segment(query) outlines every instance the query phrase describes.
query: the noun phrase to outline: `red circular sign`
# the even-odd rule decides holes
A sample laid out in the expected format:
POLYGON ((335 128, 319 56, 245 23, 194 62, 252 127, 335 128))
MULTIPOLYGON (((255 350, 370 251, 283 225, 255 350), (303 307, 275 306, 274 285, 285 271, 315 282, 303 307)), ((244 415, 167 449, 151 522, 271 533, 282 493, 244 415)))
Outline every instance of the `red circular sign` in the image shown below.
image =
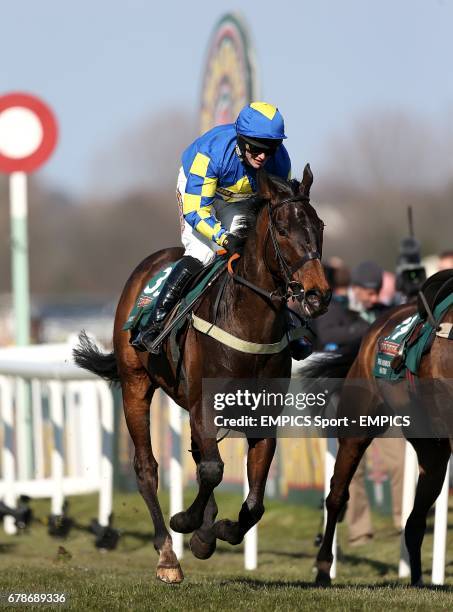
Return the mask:
POLYGON ((43 101, 32 95, 21 93, 11 93, 0 97, 0 121, 2 116, 6 111, 15 110, 22 111, 28 114, 36 124, 40 125, 39 134, 39 140, 36 144, 36 146, 32 146, 33 150, 23 156, 18 155, 10 156, 1 147, 0 141, 0 172, 9 173, 20 171, 29 173, 32 172, 45 163, 52 153, 56 145, 58 133, 58 129, 56 119, 52 111, 43 101))

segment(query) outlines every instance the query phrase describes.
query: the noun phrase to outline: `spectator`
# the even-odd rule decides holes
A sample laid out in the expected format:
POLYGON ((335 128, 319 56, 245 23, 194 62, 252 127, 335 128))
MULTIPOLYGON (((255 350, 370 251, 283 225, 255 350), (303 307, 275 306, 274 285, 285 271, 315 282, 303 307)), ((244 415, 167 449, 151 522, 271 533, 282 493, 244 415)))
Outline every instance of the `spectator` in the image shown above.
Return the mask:
POLYGON ((453 250, 447 250, 442 252, 439 256, 438 267, 438 271, 449 269, 453 269, 453 250))
POLYGON ((383 281, 381 289, 379 295, 379 302, 387 306, 391 306, 395 305, 396 293, 396 278, 394 272, 384 271, 383 274, 383 281))
POLYGON ((378 264, 373 261, 364 261, 353 269, 351 275, 351 285, 350 296, 351 308, 357 311, 364 320, 371 324, 376 320, 381 313, 387 309, 387 305, 380 303, 379 296, 383 283, 383 270, 378 264))
MULTIPOLYGON (((373 261, 367 261, 360 264, 351 271, 351 292, 354 306, 362 318, 370 324, 374 322, 378 316, 387 310, 388 306, 380 302, 379 297, 383 282, 383 269, 373 261)), ((350 497, 346 513, 349 541, 350 545, 357 546, 367 543, 373 538, 373 531, 369 503, 365 487, 365 456, 360 463, 350 485, 349 490, 350 497)), ((405 441, 399 438, 377 438, 371 443, 377 446, 383 461, 390 475, 392 495, 392 509, 394 526, 399 532, 401 525, 402 483, 403 485, 405 441)))
POLYGON ((350 273, 348 268, 340 258, 331 258, 325 266, 326 276, 332 290, 332 299, 327 313, 311 322, 316 336, 313 349, 320 351, 327 351, 352 352, 357 353, 360 345, 361 339, 368 326, 358 313, 349 309, 348 291, 350 280, 350 273))

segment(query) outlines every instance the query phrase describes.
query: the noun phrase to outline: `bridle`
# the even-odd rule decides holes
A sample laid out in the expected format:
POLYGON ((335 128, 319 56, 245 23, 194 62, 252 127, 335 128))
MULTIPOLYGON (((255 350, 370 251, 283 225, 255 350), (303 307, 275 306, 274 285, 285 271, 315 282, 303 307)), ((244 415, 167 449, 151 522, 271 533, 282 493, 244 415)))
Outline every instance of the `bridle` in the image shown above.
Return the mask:
POLYGON ((285 292, 284 296, 287 301, 291 297, 297 299, 302 300, 305 293, 303 286, 301 283, 293 279, 293 274, 304 266, 307 262, 312 260, 321 259, 320 253, 316 250, 309 251, 292 265, 288 264, 282 253, 276 236, 272 213, 283 205, 294 202, 304 202, 309 203, 309 197, 305 195, 301 194, 299 195, 284 199, 272 207, 269 201, 267 205, 268 213, 268 228, 265 240, 264 255, 264 262, 269 273, 278 281, 278 276, 271 270, 266 258, 268 237, 271 237, 272 242, 279 267, 285 282, 285 292))
POLYGON ((272 292, 268 292, 233 272, 231 266, 229 267, 230 273, 236 281, 248 287, 271 301, 277 299, 282 302, 287 302, 290 298, 297 299, 302 302, 305 296, 305 292, 303 284, 293 279, 293 274, 304 266, 307 262, 312 260, 321 259, 320 253, 316 250, 309 251, 290 266, 282 253, 277 239, 275 226, 272 213, 283 205, 294 202, 309 202, 309 197, 300 193, 299 195, 285 199, 272 206, 269 200, 267 204, 268 216, 268 228, 266 234, 264 245, 264 261, 266 268, 271 275, 278 283, 278 289, 272 292), (279 275, 272 271, 268 263, 266 256, 269 238, 270 238, 275 252, 276 257, 284 283, 284 292, 280 292, 281 284, 281 279, 279 275))

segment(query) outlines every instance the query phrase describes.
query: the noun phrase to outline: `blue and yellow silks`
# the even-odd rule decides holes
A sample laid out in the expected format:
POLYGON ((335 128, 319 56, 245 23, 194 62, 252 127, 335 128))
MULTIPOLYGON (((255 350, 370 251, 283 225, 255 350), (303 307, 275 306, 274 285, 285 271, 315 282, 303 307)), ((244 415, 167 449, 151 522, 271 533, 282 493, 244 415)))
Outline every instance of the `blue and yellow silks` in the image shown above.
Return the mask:
MULTIPOLYGON (((257 192, 256 171, 242 162, 238 154, 236 129, 233 123, 215 127, 194 141, 182 154, 182 163, 187 182, 183 200, 183 213, 186 221, 204 236, 220 245, 226 230, 216 218, 213 207, 214 200, 218 199, 228 202, 237 202, 251 197, 257 192)), ((275 155, 268 159, 265 166, 267 172, 285 179, 289 178, 291 167, 289 155, 284 146, 280 145, 275 155)))

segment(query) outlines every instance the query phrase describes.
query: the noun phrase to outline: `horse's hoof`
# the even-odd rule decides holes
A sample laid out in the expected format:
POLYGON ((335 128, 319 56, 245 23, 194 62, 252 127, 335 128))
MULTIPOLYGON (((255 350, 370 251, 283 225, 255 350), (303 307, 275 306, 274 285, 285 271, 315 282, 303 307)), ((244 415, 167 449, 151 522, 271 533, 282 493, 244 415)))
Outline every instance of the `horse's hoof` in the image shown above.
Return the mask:
POLYGON ((181 567, 178 562, 178 565, 174 567, 157 566, 156 576, 158 579, 168 584, 178 584, 183 581, 184 577, 181 567))
POLYGON ((315 580, 315 584, 320 587, 330 587, 331 585, 331 581, 330 574, 322 570, 318 570, 318 572, 315 580))
POLYGON ((206 560, 212 556, 216 549, 216 538, 213 538, 211 542, 206 542, 200 538, 197 532, 194 532, 191 538, 189 543, 189 547, 195 557, 202 560, 206 560))
POLYGON ((239 527, 239 524, 228 519, 222 519, 224 520, 217 521, 214 525, 214 530, 216 537, 221 540, 226 541, 232 545, 236 545, 241 543, 243 539, 243 534, 239 527))
POLYGON ((425 585, 421 576, 417 581, 411 583, 412 588, 413 587, 420 588, 424 588, 425 586, 425 585))
POLYGON ((180 533, 187 534, 192 532, 199 528, 202 523, 202 519, 196 522, 196 518, 187 512, 183 511, 178 513, 171 517, 170 522, 170 526, 173 531, 180 533))

